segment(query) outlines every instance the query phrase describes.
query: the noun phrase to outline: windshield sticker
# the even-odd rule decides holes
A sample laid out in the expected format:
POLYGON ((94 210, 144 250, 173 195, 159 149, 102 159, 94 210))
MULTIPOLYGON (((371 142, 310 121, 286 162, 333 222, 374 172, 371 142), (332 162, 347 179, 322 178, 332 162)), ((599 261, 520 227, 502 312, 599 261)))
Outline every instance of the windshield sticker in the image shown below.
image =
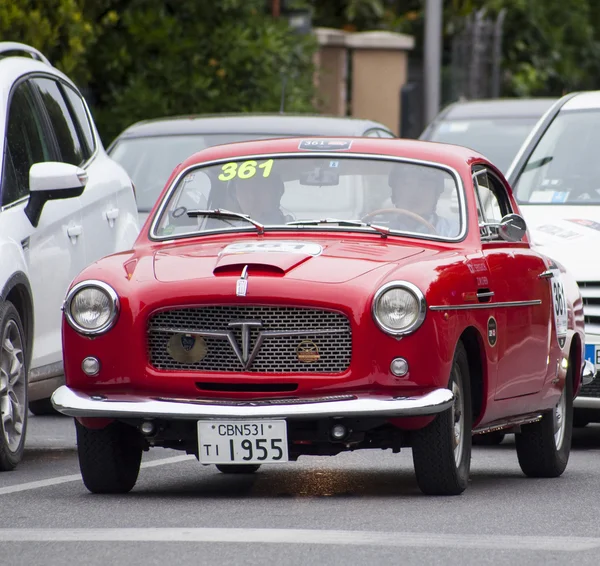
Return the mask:
POLYGON ((586 219, 567 219, 567 221, 573 223, 590 228, 595 230, 600 231, 600 223, 592 220, 586 219))
POLYGON ((529 200, 529 203, 564 203, 567 199, 569 195, 568 191, 539 190, 538 190, 533 192, 529 200))
POLYGON ((221 169, 222 173, 217 177, 221 181, 228 181, 236 178, 243 179, 249 179, 258 174, 265 178, 270 176, 274 161, 272 158, 264 162, 260 163, 253 160, 246 161, 240 164, 237 162, 231 162, 224 164, 221 169))
POLYGON ((248 243, 240 242, 228 245, 222 250, 221 255, 230 254, 259 253, 269 253, 274 252, 300 254, 313 256, 317 256, 321 254, 322 248, 319 244, 289 241, 275 241, 271 242, 254 242, 248 243))
POLYGON ((554 225, 541 225, 536 227, 539 231, 550 234, 559 238, 567 239, 571 239, 580 238, 582 234, 572 231, 564 229, 554 225))
MULTIPOLYGON (((452 121, 448 125, 444 124, 446 131, 453 132, 466 132, 469 128, 469 122, 452 121)), ((442 130, 442 127, 439 128, 442 130)))
POLYGON ((329 167, 332 168, 338 168, 339 166, 339 162, 337 161, 331 161, 329 167))
POLYGON ((304 150, 316 150, 320 151, 343 150, 347 150, 351 148, 352 142, 351 140, 342 140, 317 139, 313 140, 302 140, 297 149, 304 150))

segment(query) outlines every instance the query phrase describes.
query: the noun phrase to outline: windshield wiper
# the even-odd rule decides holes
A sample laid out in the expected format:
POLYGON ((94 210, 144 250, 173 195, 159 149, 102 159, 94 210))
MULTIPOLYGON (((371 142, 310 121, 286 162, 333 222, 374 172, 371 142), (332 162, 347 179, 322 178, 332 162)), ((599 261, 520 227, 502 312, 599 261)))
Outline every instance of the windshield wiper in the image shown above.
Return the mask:
POLYGON ((384 237, 385 237, 392 232, 386 227, 367 223, 357 220, 350 220, 330 218, 323 219, 318 219, 291 221, 286 223, 287 225, 296 226, 317 226, 323 224, 336 224, 340 226, 363 227, 367 227, 372 229, 379 233, 384 237))
POLYGON ((244 214, 223 209, 213 209, 211 210, 192 210, 187 212, 188 217, 194 217, 203 216, 217 218, 227 218, 243 220, 247 221, 257 228, 258 234, 264 234, 264 225, 250 218, 249 215, 244 214))
POLYGON ((553 156, 546 156, 536 161, 529 163, 524 167, 523 172, 529 171, 543 166, 553 160, 553 156))

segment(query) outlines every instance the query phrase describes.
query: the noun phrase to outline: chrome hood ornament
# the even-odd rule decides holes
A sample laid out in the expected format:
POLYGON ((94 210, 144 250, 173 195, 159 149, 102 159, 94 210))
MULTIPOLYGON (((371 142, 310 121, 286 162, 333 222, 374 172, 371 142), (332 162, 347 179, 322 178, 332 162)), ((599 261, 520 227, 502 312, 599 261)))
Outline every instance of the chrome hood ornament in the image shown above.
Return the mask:
POLYGON ((236 285, 236 296, 246 296, 247 292, 248 280, 247 281, 248 264, 243 269, 240 279, 237 280, 236 285))

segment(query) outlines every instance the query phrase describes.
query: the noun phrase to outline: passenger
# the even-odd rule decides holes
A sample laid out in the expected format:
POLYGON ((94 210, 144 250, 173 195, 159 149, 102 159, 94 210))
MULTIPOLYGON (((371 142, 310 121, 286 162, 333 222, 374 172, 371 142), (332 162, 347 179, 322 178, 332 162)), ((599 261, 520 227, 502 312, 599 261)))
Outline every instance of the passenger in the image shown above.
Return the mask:
POLYGON ((271 174, 267 179, 260 175, 256 175, 248 179, 236 179, 230 192, 234 205, 238 212, 249 215, 252 219, 264 224, 285 224, 287 219, 280 207, 280 201, 284 192, 284 183, 278 175, 271 174))
MULTIPOLYGON (((456 236, 458 232, 458 227, 448 219, 437 214, 438 201, 444 190, 444 180, 445 174, 441 171, 425 166, 409 164, 399 164, 394 166, 388 178, 388 184, 392 190, 391 199, 395 207, 417 215, 434 227, 437 235, 448 237, 456 236)), ((428 233, 432 230, 426 224, 411 216, 399 214, 390 227, 423 233, 428 233)))

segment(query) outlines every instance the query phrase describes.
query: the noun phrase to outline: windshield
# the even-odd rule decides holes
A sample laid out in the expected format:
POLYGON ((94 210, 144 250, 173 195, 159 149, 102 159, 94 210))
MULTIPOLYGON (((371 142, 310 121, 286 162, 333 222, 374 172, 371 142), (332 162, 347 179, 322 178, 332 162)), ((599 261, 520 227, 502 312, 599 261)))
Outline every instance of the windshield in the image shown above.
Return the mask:
POLYGON ((404 162, 329 154, 320 156, 247 158, 191 169, 181 177, 159 211, 160 216, 152 233, 156 238, 169 238, 219 230, 266 230, 334 230, 345 229, 376 231, 368 225, 377 226, 380 234, 390 230, 442 239, 460 237, 464 221, 463 200, 454 176, 439 167, 404 162), (250 216, 251 222, 239 217, 239 213, 250 216), (238 212, 237 217, 222 211, 238 212))
POLYGON ((430 139, 432 141, 455 144, 471 148, 485 156, 498 168, 505 173, 520 147, 537 121, 537 118, 500 118, 494 119, 457 120, 440 122, 432 131, 430 139))
POLYGON ((126 171, 136 187, 136 191, 138 210, 148 213, 154 205, 174 168, 188 157, 197 152, 211 146, 241 141, 271 137, 282 137, 273 135, 259 134, 241 134, 230 133, 226 134, 176 135, 125 139, 120 140, 110 151, 110 156, 120 164, 126 171))
POLYGON ((521 171, 514 185, 518 202, 525 204, 567 204, 575 205, 600 204, 600 162, 597 154, 600 141, 600 111, 569 111, 559 113, 545 132, 521 171))

